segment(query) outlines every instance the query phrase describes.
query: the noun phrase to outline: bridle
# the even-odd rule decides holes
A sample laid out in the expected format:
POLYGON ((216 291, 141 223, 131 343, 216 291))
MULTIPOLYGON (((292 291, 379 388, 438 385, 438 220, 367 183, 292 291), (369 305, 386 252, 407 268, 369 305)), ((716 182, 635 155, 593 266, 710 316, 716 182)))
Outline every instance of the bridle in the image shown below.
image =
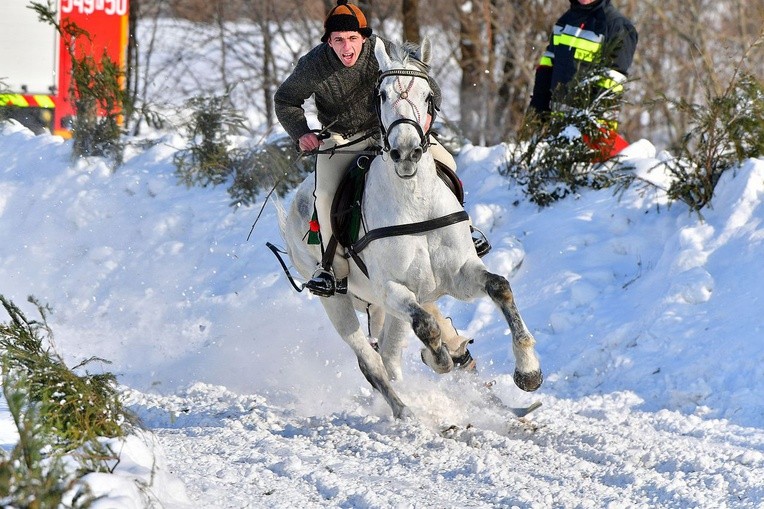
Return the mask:
MULTIPOLYGON (((408 98, 408 94, 413 86, 415 78, 419 78, 427 80, 429 86, 429 77, 427 73, 418 70, 400 69, 394 69, 381 72, 377 81, 376 92, 378 99, 375 103, 384 145, 382 150, 388 153, 391 149, 389 138, 389 134, 396 125, 407 124, 413 125, 420 137, 420 142, 419 146, 423 152, 427 150, 430 145, 428 133, 425 133, 421 125, 421 112, 419 112, 417 106, 408 98), (382 122, 381 106, 382 98, 380 87, 383 80, 389 76, 407 77, 411 78, 405 89, 400 79, 396 81, 399 89, 398 96, 393 103, 393 108, 401 102, 407 102, 412 108, 420 121, 405 117, 394 120, 386 129, 382 122)), ((434 119, 435 114, 432 93, 427 99, 427 112, 434 119)))
MULTIPOLYGON (((382 227, 369 231, 351 246, 346 246, 346 258, 352 258, 364 274, 369 277, 368 269, 359 253, 375 240, 391 237, 424 233, 464 221, 469 221, 469 215, 462 209, 443 216, 418 222, 382 227)), ((416 106, 408 98, 408 94, 413 86, 414 79, 419 78, 427 80, 429 85, 429 76, 425 72, 405 69, 394 69, 380 73, 376 88, 379 99, 376 103, 377 113, 384 142, 383 150, 388 153, 391 149, 388 137, 391 130, 398 125, 409 124, 415 127, 421 139, 420 146, 424 153, 430 146, 428 133, 424 132, 420 123, 410 118, 403 117, 395 120, 386 129, 382 123, 381 110, 381 95, 380 87, 382 80, 390 76, 407 77, 412 78, 404 89, 401 79, 397 80, 399 91, 393 106, 401 101, 409 102, 421 123, 421 114, 416 106)), ((435 113, 432 94, 427 98, 428 106, 428 112, 434 120, 435 113)))

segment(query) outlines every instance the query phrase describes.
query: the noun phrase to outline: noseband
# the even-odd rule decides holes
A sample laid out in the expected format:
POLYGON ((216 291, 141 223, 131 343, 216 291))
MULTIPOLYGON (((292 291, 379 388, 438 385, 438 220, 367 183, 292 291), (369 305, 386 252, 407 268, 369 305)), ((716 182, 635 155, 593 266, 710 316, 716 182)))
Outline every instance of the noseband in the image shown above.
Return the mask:
MULTIPOLYGON (((376 87, 377 95, 380 96, 380 87, 383 80, 390 76, 405 76, 412 77, 408 85, 405 89, 398 80, 400 90, 398 96, 392 104, 393 108, 402 101, 408 102, 419 118, 421 118, 421 114, 416 106, 408 97, 408 95, 413 85, 415 77, 427 80, 429 85, 429 76, 424 72, 415 70, 401 69, 394 69, 380 73, 376 87)), ((421 140, 419 145, 423 151, 426 151, 430 145, 428 137, 419 122, 405 117, 399 118, 392 122, 386 130, 382 122, 381 107, 381 96, 376 103, 377 114, 382 134, 384 145, 383 150, 388 153, 391 149, 389 141, 389 134, 395 126, 402 124, 409 124, 415 127, 419 135, 421 140)), ((432 93, 427 99, 428 105, 428 113, 432 115, 433 111, 432 93)))

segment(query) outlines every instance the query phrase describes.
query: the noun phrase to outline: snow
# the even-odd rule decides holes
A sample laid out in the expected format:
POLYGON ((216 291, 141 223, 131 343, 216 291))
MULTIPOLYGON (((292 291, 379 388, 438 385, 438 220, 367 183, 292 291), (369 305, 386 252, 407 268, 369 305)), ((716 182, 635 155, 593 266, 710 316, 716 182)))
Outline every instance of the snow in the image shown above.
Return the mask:
MULTIPOLYGON (((100 159, 70 160, 71 142, 49 135, 34 136, 16 124, 3 124, 0 133, 0 290, 32 319, 37 311, 25 301, 29 294, 50 305, 56 348, 71 366, 94 355, 113 362, 102 367, 117 374, 126 403, 142 420, 147 431, 112 445, 123 453, 112 474, 91 474, 84 479, 101 498, 94 507, 238 508, 243 507, 481 507, 555 508, 646 507, 761 507, 764 499, 764 417, 762 329, 764 158, 748 160, 720 180, 712 206, 698 216, 657 189, 635 186, 622 195, 589 190, 540 210, 496 171, 506 156, 506 147, 465 146, 458 159, 470 216, 495 247, 484 260, 490 269, 509 276, 520 311, 535 336, 546 379, 540 391, 526 395, 512 383, 513 364, 508 326, 488 299, 465 304, 445 297, 440 305, 461 332, 476 339, 470 350, 478 362, 479 375, 434 375, 420 362, 418 339, 410 337, 398 390, 418 419, 399 423, 361 375, 352 353, 330 326, 317 298, 294 292, 265 242, 281 243, 274 204, 268 203, 248 242, 247 237, 262 203, 234 210, 224 188, 185 188, 176 179, 171 157, 185 142, 173 134, 150 140, 132 140, 123 166, 113 171, 100 159), (486 400, 486 381, 495 381, 490 391, 511 407, 542 401, 542 407, 521 421, 486 400)), ((625 160, 640 176, 664 187, 669 181, 661 163, 671 157, 642 139, 628 147, 625 160)), ((4 401, 0 400, 0 445, 8 451, 17 439, 4 401)))

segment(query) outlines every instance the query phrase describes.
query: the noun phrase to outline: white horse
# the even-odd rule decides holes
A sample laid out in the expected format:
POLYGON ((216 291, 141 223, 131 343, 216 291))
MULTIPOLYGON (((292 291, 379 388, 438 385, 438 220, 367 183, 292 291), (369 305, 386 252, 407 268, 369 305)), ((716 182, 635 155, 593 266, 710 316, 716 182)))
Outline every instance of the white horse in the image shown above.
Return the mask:
MULTIPOLYGON (((383 395, 396 418, 411 416, 410 411, 394 390, 390 381, 401 378, 401 356, 406 335, 411 328, 423 344, 422 360, 437 372, 444 373, 453 369, 454 359, 465 352, 466 342, 440 314, 435 303, 443 294, 467 301, 487 294, 501 310, 510 327, 516 364, 514 379, 519 388, 528 391, 536 390, 542 383, 542 375, 533 337, 526 326, 515 304, 512 291, 506 278, 489 272, 475 251, 466 214, 454 194, 437 175, 435 163, 427 148, 424 126, 432 93, 426 71, 430 58, 430 44, 427 38, 412 56, 408 46, 394 46, 389 56, 383 43, 378 38, 375 50, 381 73, 378 85, 379 113, 385 147, 383 155, 375 158, 367 174, 362 210, 368 243, 358 255, 368 270, 368 278, 353 259, 348 280, 348 293, 320 299, 327 315, 338 332, 356 354, 361 370, 371 385, 383 395), (372 333, 378 335, 378 348, 374 348, 361 325, 356 312, 359 303, 369 304, 372 333), (379 229, 397 225, 401 231, 379 229)), ((281 228, 289 257, 302 276, 309 279, 321 257, 320 247, 305 243, 305 235, 313 210, 314 178, 311 174, 298 189, 287 216, 281 215, 281 228)))

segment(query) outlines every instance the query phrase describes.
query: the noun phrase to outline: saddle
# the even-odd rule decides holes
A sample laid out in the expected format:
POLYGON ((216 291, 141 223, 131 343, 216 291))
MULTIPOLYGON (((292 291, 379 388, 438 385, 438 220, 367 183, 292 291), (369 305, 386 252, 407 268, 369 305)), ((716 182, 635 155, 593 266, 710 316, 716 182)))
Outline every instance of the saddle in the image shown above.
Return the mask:
MULTIPOLYGON (((359 238, 362 221, 362 205, 367 173, 375 156, 360 155, 347 169, 338 187, 332 204, 331 215, 331 223, 333 234, 339 245, 347 248, 353 245, 359 238)), ((454 194, 462 206, 464 205, 464 192, 462 183, 454 171, 443 163, 435 161, 438 176, 454 194)))

